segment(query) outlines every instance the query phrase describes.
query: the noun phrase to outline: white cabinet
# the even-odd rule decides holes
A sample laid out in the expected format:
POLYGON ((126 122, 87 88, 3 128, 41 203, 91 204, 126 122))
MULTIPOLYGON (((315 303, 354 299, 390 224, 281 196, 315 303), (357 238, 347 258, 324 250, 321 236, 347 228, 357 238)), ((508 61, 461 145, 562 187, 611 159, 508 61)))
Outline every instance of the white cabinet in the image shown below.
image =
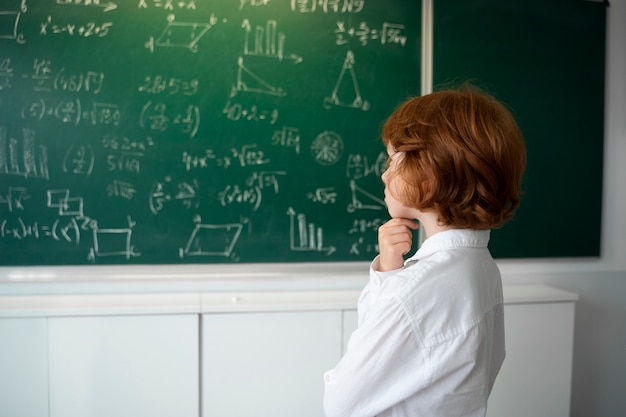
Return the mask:
POLYGON ((334 366, 341 356, 341 338, 342 316, 340 311, 302 311, 298 312, 205 314, 202 319, 202 333, 203 417, 239 417, 243 416, 264 417, 322 417, 323 372, 334 366))
POLYGON ((47 326, 45 318, 0 318, 0 415, 14 417, 48 417, 48 383, 47 360, 47 326))
POLYGON ((573 350, 574 318, 574 302, 511 304, 505 306, 506 358, 495 384, 489 401, 487 417, 568 417, 570 408, 570 396, 573 350))
POLYGON ((197 315, 70 317, 49 318, 49 353, 50 417, 135 417, 139 416, 162 417, 197 417, 199 413, 199 327, 197 315))
MULTIPOLYGON (((0 417, 172 417, 322 417, 323 373, 337 364, 357 323, 356 304, 359 291, 326 291, 226 293, 217 292, 200 294, 90 295, 54 297, 0 297, 0 417)), ((541 286, 505 287, 505 322, 507 357, 489 400, 488 417, 568 417, 573 345, 575 294, 541 286)))

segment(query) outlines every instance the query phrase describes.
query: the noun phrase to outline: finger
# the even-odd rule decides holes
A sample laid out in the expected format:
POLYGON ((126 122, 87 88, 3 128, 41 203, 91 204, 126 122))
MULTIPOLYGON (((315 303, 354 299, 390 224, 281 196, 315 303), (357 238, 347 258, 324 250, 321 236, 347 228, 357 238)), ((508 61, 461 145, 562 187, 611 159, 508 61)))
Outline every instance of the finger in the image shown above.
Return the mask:
POLYGON ((387 225, 388 226, 397 226, 402 225, 411 229, 415 230, 419 228, 419 223, 411 219, 405 218, 392 218, 383 225, 383 226, 387 225))

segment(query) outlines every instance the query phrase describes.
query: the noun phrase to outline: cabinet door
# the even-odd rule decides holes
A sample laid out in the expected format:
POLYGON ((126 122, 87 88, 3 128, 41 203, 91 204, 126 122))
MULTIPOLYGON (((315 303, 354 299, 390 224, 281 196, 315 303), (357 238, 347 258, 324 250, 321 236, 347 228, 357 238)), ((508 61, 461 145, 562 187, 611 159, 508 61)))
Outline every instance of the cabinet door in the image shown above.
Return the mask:
POLYGON ((136 417, 140 416, 161 417, 199 417, 199 315, 172 315, 168 316, 128 316, 53 318, 49 320, 50 417, 136 417))
POLYGON ((538 303, 536 304, 519 304, 505 305, 506 358, 489 399, 488 416, 529 417, 527 416, 565 417, 569 416, 572 363, 573 355, 574 303, 538 303))
POLYGON ((328 312, 295 312, 240 314, 204 314, 202 327, 203 373, 203 417, 239 417, 243 416, 266 417, 323 417, 322 401, 324 388, 323 373, 335 365, 341 354, 341 311, 328 312))
POLYGON ((22 417, 48 417, 48 384, 47 361, 47 324, 45 318, 28 319, 24 318, 2 318, 0 322, 0 412, 1 416, 22 417))

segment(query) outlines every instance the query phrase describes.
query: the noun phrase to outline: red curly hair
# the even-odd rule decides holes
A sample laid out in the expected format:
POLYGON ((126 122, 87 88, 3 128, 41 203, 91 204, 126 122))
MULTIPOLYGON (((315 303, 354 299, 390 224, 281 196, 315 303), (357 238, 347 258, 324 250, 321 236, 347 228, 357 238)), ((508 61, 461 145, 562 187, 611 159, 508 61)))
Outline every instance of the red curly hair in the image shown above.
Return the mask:
POLYGON ((496 99, 472 86, 464 86, 456 90, 445 90, 410 99, 398 107, 385 123, 382 131, 383 143, 397 152, 405 152, 396 172, 406 186, 402 187, 402 194, 396 197, 405 205, 422 211, 435 210, 438 214, 440 223, 460 228, 484 229, 500 227, 512 217, 520 202, 521 182, 526 165, 526 150, 523 136, 511 113, 496 99))

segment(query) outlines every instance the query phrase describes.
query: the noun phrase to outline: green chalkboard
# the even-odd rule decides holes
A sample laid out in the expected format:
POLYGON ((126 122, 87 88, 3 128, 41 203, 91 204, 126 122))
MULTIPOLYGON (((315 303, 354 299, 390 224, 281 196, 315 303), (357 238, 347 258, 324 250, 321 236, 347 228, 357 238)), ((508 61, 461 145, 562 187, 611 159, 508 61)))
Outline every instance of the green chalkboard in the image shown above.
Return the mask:
POLYGON ((506 103, 513 110, 527 141, 528 161, 522 203, 513 221, 492 233, 491 250, 495 257, 551 257, 600 256, 604 104, 605 23, 606 5, 602 2, 574 0, 535 0, 513 1, 489 0, 435 0, 434 5, 434 79, 435 89, 454 81, 472 79, 506 103))
POLYGON ((421 60, 421 3, 416 1, 332 0, 250 0, 114 1, 17 0, 0 2, 0 265, 46 265, 349 261, 370 260, 376 253, 376 228, 387 219, 380 177, 386 156, 379 137, 382 120, 406 97, 420 94, 421 60))

